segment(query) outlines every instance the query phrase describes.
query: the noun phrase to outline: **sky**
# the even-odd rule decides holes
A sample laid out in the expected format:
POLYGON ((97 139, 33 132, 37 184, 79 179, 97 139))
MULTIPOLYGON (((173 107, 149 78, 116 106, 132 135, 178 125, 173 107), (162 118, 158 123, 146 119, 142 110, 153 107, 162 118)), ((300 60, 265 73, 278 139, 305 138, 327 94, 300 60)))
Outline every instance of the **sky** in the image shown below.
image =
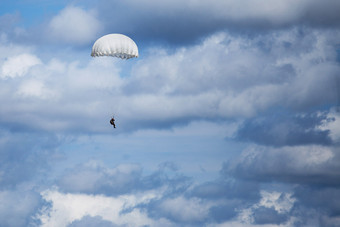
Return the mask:
POLYGON ((124 0, 49 0, 0 0, 0 226, 22 227, 79 226, 127 227, 131 226, 170 227, 178 226, 241 227, 340 226, 340 13, 340 2, 336 0, 256 0, 188 0, 124 0), (90 57, 92 45, 99 37, 111 33, 122 33, 132 38, 139 47, 139 57, 127 60, 109 57, 90 57), (116 130, 108 123, 113 114, 116 120, 116 130))

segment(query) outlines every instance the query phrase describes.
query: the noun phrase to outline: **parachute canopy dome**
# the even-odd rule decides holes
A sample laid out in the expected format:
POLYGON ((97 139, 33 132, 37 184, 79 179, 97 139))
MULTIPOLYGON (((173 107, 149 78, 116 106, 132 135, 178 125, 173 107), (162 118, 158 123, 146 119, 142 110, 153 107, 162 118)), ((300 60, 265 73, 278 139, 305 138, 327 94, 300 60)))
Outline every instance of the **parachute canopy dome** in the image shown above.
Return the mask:
POLYGON ((133 58, 134 57, 138 57, 138 48, 135 42, 130 38, 124 35, 120 34, 109 34, 104 36, 103 36, 97 40, 96 41, 93 46, 91 55, 92 57, 101 56, 111 56, 120 58, 125 59, 133 58))

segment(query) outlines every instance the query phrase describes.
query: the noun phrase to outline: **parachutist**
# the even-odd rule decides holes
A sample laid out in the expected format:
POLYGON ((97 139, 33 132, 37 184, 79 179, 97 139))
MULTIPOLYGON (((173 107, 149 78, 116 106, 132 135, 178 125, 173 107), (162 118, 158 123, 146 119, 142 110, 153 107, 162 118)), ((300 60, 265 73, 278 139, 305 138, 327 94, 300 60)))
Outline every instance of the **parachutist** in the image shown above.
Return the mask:
POLYGON ((114 117, 112 117, 110 121, 110 124, 113 125, 114 128, 116 128, 115 121, 114 117))

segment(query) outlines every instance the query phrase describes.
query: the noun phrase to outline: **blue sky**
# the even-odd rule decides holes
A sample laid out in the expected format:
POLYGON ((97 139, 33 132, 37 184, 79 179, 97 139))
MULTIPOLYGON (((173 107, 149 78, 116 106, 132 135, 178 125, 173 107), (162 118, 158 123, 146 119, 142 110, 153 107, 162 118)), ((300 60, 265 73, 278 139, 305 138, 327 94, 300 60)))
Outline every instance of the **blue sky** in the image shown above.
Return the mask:
POLYGON ((340 3, 334 0, 284 1, 216 0, 204 1, 103 0, 93 1, 81 0, 67 1, 18 0, 0 1, 0 226, 108 226, 170 226, 246 226, 339 226, 340 220, 340 91, 340 67, 339 63, 340 31, 340 3), (139 58, 125 61, 110 57, 91 58, 91 48, 96 39, 108 33, 123 33, 134 39, 139 48, 139 58), (117 128, 113 129, 109 122, 111 115, 115 115, 117 128))

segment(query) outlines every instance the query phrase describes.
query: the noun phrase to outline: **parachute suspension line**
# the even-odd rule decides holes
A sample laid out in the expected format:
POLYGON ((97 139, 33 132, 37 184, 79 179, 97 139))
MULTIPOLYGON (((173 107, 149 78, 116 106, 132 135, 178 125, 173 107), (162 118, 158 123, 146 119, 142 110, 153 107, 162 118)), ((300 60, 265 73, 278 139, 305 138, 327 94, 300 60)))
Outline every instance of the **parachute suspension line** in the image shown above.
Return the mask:
POLYGON ((337 100, 336 107, 336 112, 338 112, 339 114, 340 110, 340 75, 337 75, 336 78, 336 92, 337 98, 336 96, 337 100))

